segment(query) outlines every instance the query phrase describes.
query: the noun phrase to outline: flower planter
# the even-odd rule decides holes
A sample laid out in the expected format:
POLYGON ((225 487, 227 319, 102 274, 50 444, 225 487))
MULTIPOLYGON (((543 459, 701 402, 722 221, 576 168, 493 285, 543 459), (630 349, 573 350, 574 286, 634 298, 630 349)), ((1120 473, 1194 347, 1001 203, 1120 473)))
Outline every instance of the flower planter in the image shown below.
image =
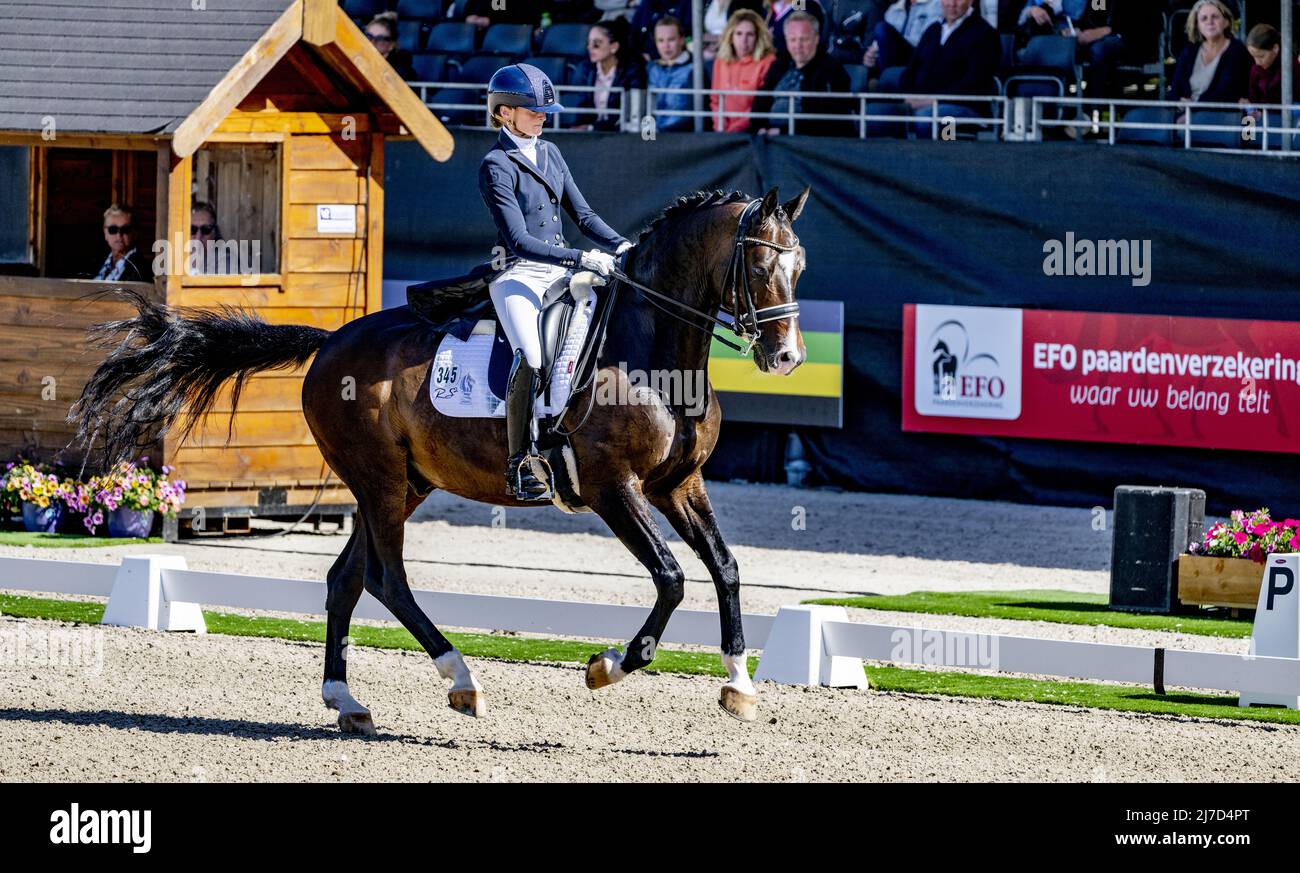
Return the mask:
POLYGON ((124 508, 119 508, 110 512, 107 517, 109 536, 116 538, 130 537, 137 538, 147 538, 151 531, 154 514, 154 510, 135 510, 124 508))
POLYGON ((1264 565, 1248 559, 1215 557, 1184 554, 1178 559, 1178 594, 1180 602, 1190 605, 1216 606, 1239 609, 1255 609, 1265 569, 1264 565))
POLYGON ((22 509, 23 525, 28 532, 55 533, 58 529, 62 514, 63 506, 58 503, 51 503, 47 508, 41 508, 32 503, 24 502, 22 509))

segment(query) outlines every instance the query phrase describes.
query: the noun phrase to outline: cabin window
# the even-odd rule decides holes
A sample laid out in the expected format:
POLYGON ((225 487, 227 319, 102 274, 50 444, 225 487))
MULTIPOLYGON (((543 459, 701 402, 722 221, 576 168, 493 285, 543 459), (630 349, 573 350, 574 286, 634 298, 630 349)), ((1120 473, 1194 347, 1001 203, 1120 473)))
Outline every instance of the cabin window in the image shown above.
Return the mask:
POLYGON ((5 218, 0 223, 0 272, 5 272, 5 266, 31 266, 31 255, 29 245, 30 229, 29 225, 30 207, 30 170, 31 150, 24 146, 0 146, 0 214, 5 218))
POLYGON ((281 181, 279 147, 275 144, 219 144, 208 144, 193 155, 192 209, 189 229, 191 245, 188 254, 187 271, 193 274, 271 274, 279 271, 281 181))

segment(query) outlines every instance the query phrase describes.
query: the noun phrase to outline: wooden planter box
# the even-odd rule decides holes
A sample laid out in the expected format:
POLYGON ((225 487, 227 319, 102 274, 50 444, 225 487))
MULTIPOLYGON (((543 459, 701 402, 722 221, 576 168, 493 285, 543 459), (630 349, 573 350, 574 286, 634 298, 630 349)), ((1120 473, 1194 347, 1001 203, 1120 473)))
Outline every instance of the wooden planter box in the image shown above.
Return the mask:
POLYGON ((1184 554, 1178 558, 1178 595, 1181 602, 1188 605, 1217 606, 1238 609, 1256 609, 1265 566, 1248 559, 1213 557, 1184 554))

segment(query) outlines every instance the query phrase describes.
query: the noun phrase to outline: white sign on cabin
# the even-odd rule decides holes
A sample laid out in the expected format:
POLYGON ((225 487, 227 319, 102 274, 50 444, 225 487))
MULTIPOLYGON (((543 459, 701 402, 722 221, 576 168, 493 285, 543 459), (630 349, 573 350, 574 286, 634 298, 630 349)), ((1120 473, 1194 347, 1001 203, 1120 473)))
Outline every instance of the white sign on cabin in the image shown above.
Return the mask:
MULTIPOLYGON (((1270 554, 1265 564, 1252 634, 1251 653, 1256 656, 1291 658, 1300 657, 1300 553, 1270 554)), ((1239 699, 1239 706, 1258 704, 1285 706, 1292 709, 1300 708, 1300 697, 1293 694, 1274 694, 1243 692, 1239 699)))
POLYGON ((326 204, 317 206, 317 233, 343 233, 356 234, 356 206, 351 204, 326 204))

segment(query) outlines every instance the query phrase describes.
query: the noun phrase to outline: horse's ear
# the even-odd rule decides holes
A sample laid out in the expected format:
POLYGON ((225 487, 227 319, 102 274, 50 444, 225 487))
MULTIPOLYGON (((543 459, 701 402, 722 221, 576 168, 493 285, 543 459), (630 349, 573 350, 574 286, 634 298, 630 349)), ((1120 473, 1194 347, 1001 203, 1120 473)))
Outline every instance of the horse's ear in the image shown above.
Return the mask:
POLYGON ((775 186, 769 190, 763 199, 760 211, 760 219, 765 220, 774 214, 779 207, 779 188, 775 186))
POLYGON ((783 204, 782 208, 791 224, 798 218, 802 211, 810 194, 811 189, 808 185, 800 194, 783 204))

